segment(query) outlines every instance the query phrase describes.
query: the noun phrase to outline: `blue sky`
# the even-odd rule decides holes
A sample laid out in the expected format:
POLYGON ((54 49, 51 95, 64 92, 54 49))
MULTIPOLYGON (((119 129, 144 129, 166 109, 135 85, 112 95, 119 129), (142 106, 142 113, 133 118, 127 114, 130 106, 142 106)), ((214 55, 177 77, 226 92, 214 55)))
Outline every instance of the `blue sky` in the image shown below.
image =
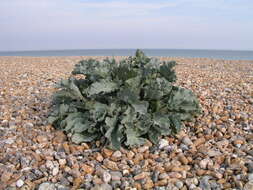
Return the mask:
POLYGON ((19 50, 74 49, 113 48, 162 48, 207 49, 226 49, 253 50, 253 0, 144 0, 55 0, 0 0, 0 51, 19 50))

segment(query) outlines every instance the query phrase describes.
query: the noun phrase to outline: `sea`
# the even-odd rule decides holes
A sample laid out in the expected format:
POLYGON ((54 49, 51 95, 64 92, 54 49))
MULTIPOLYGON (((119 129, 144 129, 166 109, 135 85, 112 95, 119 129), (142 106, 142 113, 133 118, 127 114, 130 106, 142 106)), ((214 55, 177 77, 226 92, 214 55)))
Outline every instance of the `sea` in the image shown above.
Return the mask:
MULTIPOLYGON (((234 60, 253 60, 253 51, 231 50, 208 50, 186 49, 142 49, 148 56, 169 57, 174 57, 197 58, 211 58, 215 59, 234 60)), ((30 56, 34 57, 53 56, 129 56, 134 55, 136 49, 77 49, 75 50, 52 50, 30 51, 0 51, 0 56, 30 56)))

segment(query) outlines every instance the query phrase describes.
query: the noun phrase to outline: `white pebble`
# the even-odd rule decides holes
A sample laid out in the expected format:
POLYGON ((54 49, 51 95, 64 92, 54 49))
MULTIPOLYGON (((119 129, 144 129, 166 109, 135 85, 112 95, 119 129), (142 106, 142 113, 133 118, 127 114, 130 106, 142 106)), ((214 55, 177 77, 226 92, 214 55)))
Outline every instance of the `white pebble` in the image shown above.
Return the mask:
POLYGON ((16 182, 16 186, 20 188, 21 187, 24 185, 24 181, 20 179, 16 182))
POLYGON ((169 145, 168 141, 164 139, 161 139, 159 142, 159 149, 163 149, 165 147, 169 145))

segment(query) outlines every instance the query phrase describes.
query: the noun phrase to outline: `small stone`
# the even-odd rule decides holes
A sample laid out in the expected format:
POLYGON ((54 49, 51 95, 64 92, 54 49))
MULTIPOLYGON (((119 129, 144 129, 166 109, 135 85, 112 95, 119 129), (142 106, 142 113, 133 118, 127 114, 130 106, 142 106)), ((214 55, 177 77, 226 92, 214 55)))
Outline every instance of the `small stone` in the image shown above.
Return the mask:
POLYGON ((253 173, 249 173, 251 174, 248 174, 248 178, 249 182, 253 182, 253 173))
POLYGON ((196 172, 197 175, 200 176, 204 175, 206 172, 206 170, 201 169, 197 169, 196 172))
POLYGON ((47 136, 43 135, 39 135, 38 137, 37 135, 37 139, 38 143, 44 143, 48 142, 48 140, 47 136))
POLYGON ((110 182, 111 180, 111 176, 109 172, 105 171, 104 171, 102 175, 102 180, 106 183, 110 182))
POLYGON ((233 143, 236 147, 236 145, 240 145, 244 144, 244 141, 241 139, 237 139, 233 141, 233 143))
POLYGON ((196 185, 192 184, 190 184, 189 187, 190 190, 193 189, 197 188, 196 187, 196 185))
POLYGON ((181 181, 177 181, 175 184, 177 188, 181 189, 184 185, 185 184, 181 181))
POLYGON ((165 141, 165 139, 161 139, 159 142, 159 149, 162 149, 170 144, 169 143, 166 139, 165 141))
POLYGON ((180 154, 179 156, 179 160, 182 164, 187 165, 189 161, 188 160, 183 154, 180 154))
POLYGON ((66 159, 59 159, 59 165, 61 166, 65 166, 67 162, 66 159))
POLYGON ((174 178, 178 178, 176 179, 182 178, 182 175, 180 173, 176 172, 172 172, 168 173, 169 177, 174 178))
POLYGON ((55 134, 55 138, 53 140, 54 143, 59 143, 57 144, 62 143, 67 139, 67 138, 65 134, 61 131, 56 131, 55 134))
POLYGON ((96 185, 92 188, 90 189, 93 190, 112 190, 112 187, 108 184, 100 184, 96 185))
POLYGON ((152 175, 152 178, 153 182, 157 182, 159 177, 160 172, 158 171, 154 171, 152 175))
POLYGON ((46 162, 46 166, 47 168, 52 170, 54 167, 54 165, 52 161, 51 160, 47 160, 46 162))
POLYGON ((189 178, 185 180, 185 183, 188 187, 192 184, 197 185, 198 183, 198 179, 196 178, 189 178))
POLYGON ((1 178, 1 182, 6 183, 10 180, 12 175, 13 175, 13 173, 8 171, 4 171, 2 174, 1 178))
POLYGON ((9 144, 10 145, 14 143, 16 141, 12 138, 9 138, 5 140, 4 141, 5 144, 9 144))
POLYGON ((55 176, 59 173, 59 167, 54 167, 52 171, 52 175, 55 176))
POLYGON ((16 182, 16 186, 20 188, 21 187, 24 185, 24 181, 20 179, 16 182))
POLYGON ((117 163, 114 162, 107 159, 105 159, 103 163, 105 167, 109 168, 107 169, 115 170, 119 170, 117 163))
POLYGON ((56 190, 55 185, 51 183, 47 182, 43 182, 45 183, 40 184, 38 190, 56 190))
POLYGON ((168 179, 168 174, 167 173, 163 173, 159 175, 159 179, 168 179))
POLYGON ((253 190, 253 182, 249 182, 245 184, 244 189, 245 190, 253 190))
POLYGON ((147 174, 146 172, 143 172, 139 174, 134 176, 134 180, 140 180, 146 178, 147 174))
POLYGON ((208 164, 209 165, 213 165, 213 161, 211 159, 207 158, 204 159, 199 162, 199 165, 202 170, 203 169, 207 169, 208 164))
POLYGON ((191 140, 188 136, 185 136, 184 138, 183 136, 182 143, 188 146, 192 145, 193 143, 191 140))
POLYGON ((211 190, 211 185, 209 183, 209 178, 211 177, 207 176, 205 176, 200 180, 199 187, 205 190, 211 190))
POLYGON ((125 169, 122 171, 122 172, 124 176, 128 176, 130 174, 129 170, 125 169))
POLYGON ((29 123, 25 123, 24 127, 31 128, 35 127, 34 126, 32 123, 28 122, 29 123))
POLYGON ((213 150, 208 150, 206 154, 210 157, 214 157, 222 155, 223 154, 219 151, 213 150))
POLYGON ((81 167, 83 171, 87 174, 92 174, 94 172, 94 168, 86 164, 82 164, 81 167))
POLYGON ((152 180, 151 179, 147 179, 144 185, 143 186, 144 189, 152 189, 154 186, 154 184, 152 180))
POLYGON ((102 150, 102 151, 106 158, 112 157, 111 156, 113 153, 113 151, 109 149, 105 148, 102 150))
POLYGON ((217 172, 213 172, 210 174, 214 177, 218 179, 222 179, 223 175, 221 173, 217 172))
POLYGON ((122 173, 118 171, 113 171, 109 173, 111 174, 111 180, 114 181, 120 181, 122 177, 122 173))
POLYGON ((116 151, 112 154, 111 158, 112 160, 117 161, 122 157, 122 153, 120 151, 116 151))
POLYGON ((143 146, 139 148, 138 147, 138 152, 141 153, 143 153, 147 151, 148 149, 149 151, 149 147, 147 146, 143 146))
POLYGON ((127 154, 127 158, 131 160, 134 156, 136 154, 132 151, 129 151, 127 154))
POLYGON ((204 141, 206 141, 204 137, 200 137, 202 138, 197 138, 199 139, 195 140, 193 144, 195 145, 193 146, 197 146, 196 147, 204 143, 206 142, 204 141))
POLYGON ((96 155, 96 159, 98 162, 102 162, 104 159, 102 155, 103 154, 97 153, 96 155))
POLYGON ((168 184, 168 180, 166 179, 162 179, 164 180, 158 180, 160 181, 156 182, 155 186, 166 186, 168 184))

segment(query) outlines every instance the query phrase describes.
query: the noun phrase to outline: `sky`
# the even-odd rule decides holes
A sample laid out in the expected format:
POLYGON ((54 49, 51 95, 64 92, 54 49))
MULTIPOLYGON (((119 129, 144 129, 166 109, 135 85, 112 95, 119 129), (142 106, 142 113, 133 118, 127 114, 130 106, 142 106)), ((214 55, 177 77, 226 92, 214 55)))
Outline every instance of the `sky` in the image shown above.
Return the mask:
POLYGON ((148 48, 193 49, 217 49, 240 50, 253 50, 253 0, 0 0, 0 51, 33 50, 79 49, 148 48))

